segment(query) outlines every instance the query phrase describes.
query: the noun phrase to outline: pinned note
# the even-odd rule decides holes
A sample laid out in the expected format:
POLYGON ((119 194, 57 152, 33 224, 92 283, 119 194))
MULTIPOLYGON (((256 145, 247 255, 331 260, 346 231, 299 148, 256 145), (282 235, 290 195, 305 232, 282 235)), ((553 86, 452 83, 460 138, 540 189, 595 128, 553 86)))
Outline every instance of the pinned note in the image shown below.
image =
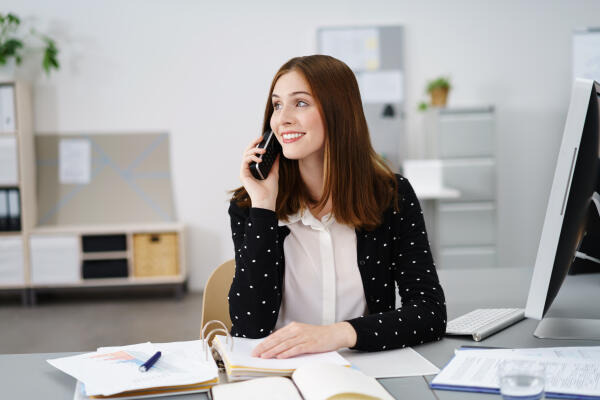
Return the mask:
POLYGON ((89 140, 85 139, 62 139, 59 143, 59 179, 61 184, 89 184, 91 179, 91 144, 89 140))

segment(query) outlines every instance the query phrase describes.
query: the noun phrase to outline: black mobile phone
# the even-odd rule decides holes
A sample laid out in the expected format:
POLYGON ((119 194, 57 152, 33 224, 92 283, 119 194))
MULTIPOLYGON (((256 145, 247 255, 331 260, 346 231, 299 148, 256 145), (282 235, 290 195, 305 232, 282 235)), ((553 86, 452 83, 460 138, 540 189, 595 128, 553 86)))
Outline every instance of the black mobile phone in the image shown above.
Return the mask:
POLYGON ((264 133, 262 141, 258 144, 257 148, 266 148, 266 152, 262 154, 256 154, 262 161, 259 163, 252 161, 249 166, 252 175, 257 179, 262 180, 266 179, 271 168, 277 156, 282 150, 281 146, 273 132, 270 130, 264 133))

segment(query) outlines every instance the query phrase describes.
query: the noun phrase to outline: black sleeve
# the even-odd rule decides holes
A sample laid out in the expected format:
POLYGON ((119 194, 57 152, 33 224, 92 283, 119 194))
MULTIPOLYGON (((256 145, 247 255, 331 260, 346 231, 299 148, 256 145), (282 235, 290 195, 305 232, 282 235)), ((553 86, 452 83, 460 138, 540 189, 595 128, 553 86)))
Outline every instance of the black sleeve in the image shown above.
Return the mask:
POLYGON ((424 220, 418 200, 408 180, 398 176, 399 192, 399 211, 391 211, 384 222, 385 228, 392 231, 392 245, 390 265, 386 266, 391 272, 391 278, 398 288, 401 299, 401 306, 393 310, 371 314, 348 321, 357 332, 357 342, 354 348, 369 351, 376 351, 416 345, 422 343, 442 339, 446 328, 446 308, 444 294, 437 275, 426 232, 424 220))
POLYGON ((231 335, 252 338, 266 337, 273 330, 278 317, 282 291, 281 287, 283 266, 283 255, 280 249, 278 234, 278 221, 274 211, 258 208, 241 208, 231 201, 229 209, 236 264, 234 276, 229 293, 229 308, 232 324, 231 335))

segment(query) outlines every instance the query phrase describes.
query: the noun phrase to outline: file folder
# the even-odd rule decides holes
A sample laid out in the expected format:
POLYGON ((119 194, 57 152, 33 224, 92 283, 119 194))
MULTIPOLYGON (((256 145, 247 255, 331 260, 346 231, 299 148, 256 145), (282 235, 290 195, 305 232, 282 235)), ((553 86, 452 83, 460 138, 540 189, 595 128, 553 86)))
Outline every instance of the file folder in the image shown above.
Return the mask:
POLYGON ((8 230, 8 190, 0 188, 0 231, 4 231, 8 230))
POLYGON ((8 189, 8 230, 13 231, 17 231, 21 230, 21 213, 20 200, 19 189, 8 189))

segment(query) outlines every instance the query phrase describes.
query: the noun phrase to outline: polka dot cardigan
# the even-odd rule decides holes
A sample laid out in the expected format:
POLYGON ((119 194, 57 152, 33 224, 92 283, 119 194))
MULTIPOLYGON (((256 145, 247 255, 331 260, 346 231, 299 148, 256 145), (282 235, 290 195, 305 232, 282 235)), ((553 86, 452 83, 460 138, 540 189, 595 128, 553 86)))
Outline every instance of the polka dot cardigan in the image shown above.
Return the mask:
MULTIPOLYGON (((407 179, 397 174, 400 212, 390 207, 384 214, 382 224, 372 231, 357 229, 357 259, 369 312, 365 315, 348 321, 354 328, 357 334, 356 350, 377 351, 410 346, 442 339, 446 326, 446 305, 443 291, 440 285, 431 253, 421 209, 416 196, 407 179), (396 308, 396 288, 401 298, 401 304, 396 308)), ((228 299, 232 324, 231 333, 235 336, 258 338, 266 336, 274 330, 283 294, 285 264, 284 260, 283 242, 290 229, 279 225, 274 211, 257 208, 241 208, 232 202, 229 209, 235 253, 236 268, 228 299)))

